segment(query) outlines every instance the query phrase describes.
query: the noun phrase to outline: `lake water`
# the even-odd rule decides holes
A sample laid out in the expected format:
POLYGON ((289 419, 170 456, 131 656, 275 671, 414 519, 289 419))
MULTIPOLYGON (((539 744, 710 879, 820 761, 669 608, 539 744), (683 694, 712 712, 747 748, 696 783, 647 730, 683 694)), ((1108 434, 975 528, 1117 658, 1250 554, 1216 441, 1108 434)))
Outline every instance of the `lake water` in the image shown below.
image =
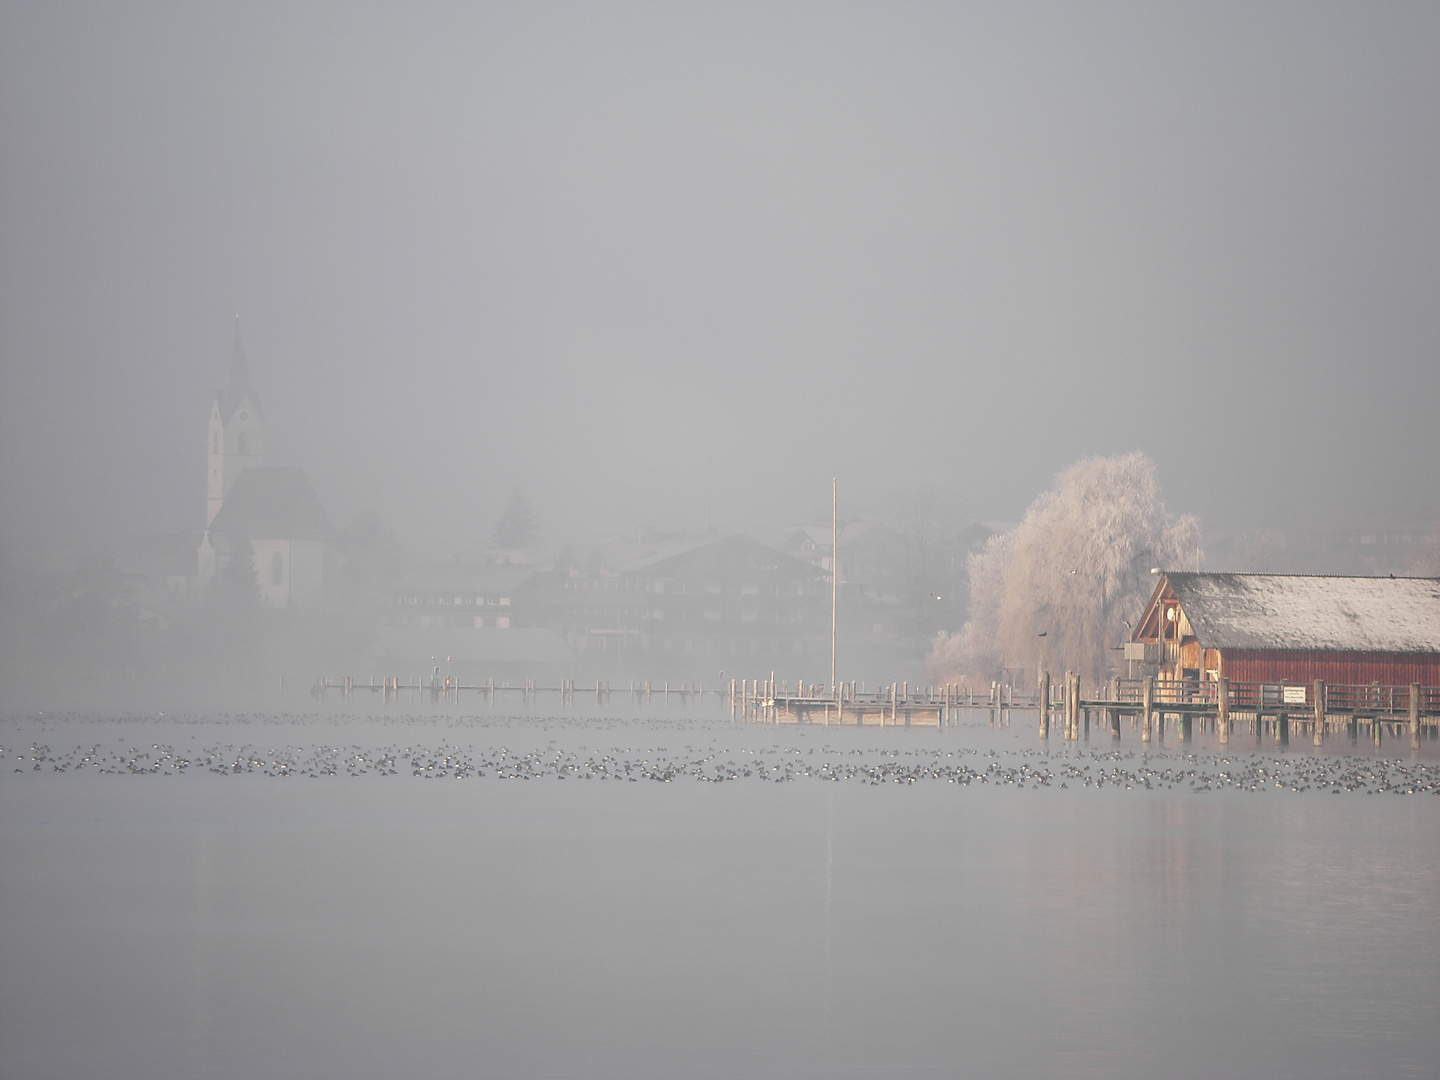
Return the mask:
POLYGON ((389 715, 13 716, 0 722, 0 1074, 7 1078, 508 1077, 1435 1077, 1440 1070, 1440 764, 1433 750, 1332 739, 1325 748, 1173 743, 1145 752, 1133 736, 1043 747, 1028 724, 992 729, 982 713, 948 729, 733 726, 723 714, 471 716, 439 711, 389 715))

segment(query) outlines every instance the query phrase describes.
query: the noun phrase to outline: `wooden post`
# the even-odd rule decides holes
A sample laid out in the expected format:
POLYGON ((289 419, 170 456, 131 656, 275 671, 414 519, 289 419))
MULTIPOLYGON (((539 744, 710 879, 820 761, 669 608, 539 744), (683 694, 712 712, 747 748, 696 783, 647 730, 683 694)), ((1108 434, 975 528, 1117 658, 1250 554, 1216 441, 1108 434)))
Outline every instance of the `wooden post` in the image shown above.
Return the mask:
POLYGON ((1317 678, 1313 685, 1313 697, 1314 721, 1313 744, 1317 746, 1323 746, 1325 735, 1326 697, 1325 682, 1317 678))
POLYGON ((1039 699, 1039 737, 1045 739, 1049 737, 1049 711, 1050 677, 1048 672, 1042 670, 1039 675, 1038 695, 1039 699))
POLYGON ((1068 742, 1071 737, 1071 673, 1067 668, 1063 675, 1061 695, 1061 717, 1062 739, 1068 742))
POLYGON ((1222 745, 1228 744, 1230 724, 1229 713, 1229 677, 1222 676, 1217 679, 1217 728, 1218 742, 1222 745))
POLYGON ((1145 676, 1142 687, 1142 729, 1141 734, 1142 742, 1150 742, 1152 737, 1154 676, 1145 676))
POLYGON ((1062 719, 1062 731, 1063 739, 1067 742, 1074 738, 1073 725, 1074 697, 1073 688, 1073 673, 1067 669, 1064 674, 1063 704, 1062 719))
POLYGON ((1420 703, 1421 687, 1419 683, 1412 683, 1410 687, 1409 708, 1410 744, 1412 749, 1419 750, 1421 743, 1420 712, 1420 703))
POLYGON ((1081 677, 1078 671, 1071 675, 1070 735, 1071 741, 1079 741, 1081 734, 1082 713, 1081 700, 1081 677))

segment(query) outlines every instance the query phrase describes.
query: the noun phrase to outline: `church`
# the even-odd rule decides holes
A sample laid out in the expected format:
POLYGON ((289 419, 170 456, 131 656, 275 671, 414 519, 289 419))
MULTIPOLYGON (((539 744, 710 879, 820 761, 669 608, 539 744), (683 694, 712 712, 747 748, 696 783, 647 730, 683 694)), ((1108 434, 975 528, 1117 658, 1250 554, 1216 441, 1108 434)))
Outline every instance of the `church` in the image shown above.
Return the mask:
POLYGON ((336 533, 303 469, 265 465, 266 422, 250 379, 237 319, 225 388, 217 391, 211 407, 208 428, 208 495, 205 533, 198 552, 200 589, 204 592, 215 575, 238 559, 248 559, 261 599, 270 607, 307 609, 321 606, 326 600, 328 579, 335 556, 336 533))

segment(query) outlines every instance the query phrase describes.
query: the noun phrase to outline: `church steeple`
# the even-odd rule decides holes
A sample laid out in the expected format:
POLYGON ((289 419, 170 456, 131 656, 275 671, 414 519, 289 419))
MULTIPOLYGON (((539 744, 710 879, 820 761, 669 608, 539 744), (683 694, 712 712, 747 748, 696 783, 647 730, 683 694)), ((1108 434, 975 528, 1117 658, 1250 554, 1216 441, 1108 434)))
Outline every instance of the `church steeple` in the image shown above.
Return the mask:
POLYGON ((254 408, 259 414, 259 402, 252 388, 241 335, 238 314, 235 320, 231 353, 229 363, 227 385, 222 394, 225 417, 227 421, 233 416, 241 401, 248 394, 254 408))
POLYGON ((226 386, 215 394, 208 429, 207 528, 214 519, 239 474, 247 468, 263 464, 265 433, 264 418, 250 381, 237 315, 235 325, 226 386))

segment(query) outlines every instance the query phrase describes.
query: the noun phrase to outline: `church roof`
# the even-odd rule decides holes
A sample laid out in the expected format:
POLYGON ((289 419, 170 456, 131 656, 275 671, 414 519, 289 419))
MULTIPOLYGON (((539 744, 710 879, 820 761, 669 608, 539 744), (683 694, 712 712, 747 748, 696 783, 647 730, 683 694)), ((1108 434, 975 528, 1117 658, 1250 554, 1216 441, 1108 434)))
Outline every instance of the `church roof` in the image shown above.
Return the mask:
POLYGON ((211 524, 211 532, 236 539, 253 540, 334 540, 336 533, 316 493, 302 469, 295 467, 251 467, 241 472, 211 524))
POLYGON ((1199 641, 1207 647, 1247 649, 1325 650, 1400 653, 1440 653, 1440 579, 1170 572, 1157 589, 1157 597, 1167 581, 1199 641))
POLYGON ((259 402, 251 384, 237 317, 235 327, 226 388, 217 392, 217 400, 223 422, 228 423, 243 400, 248 396, 257 414, 261 414, 259 402))

